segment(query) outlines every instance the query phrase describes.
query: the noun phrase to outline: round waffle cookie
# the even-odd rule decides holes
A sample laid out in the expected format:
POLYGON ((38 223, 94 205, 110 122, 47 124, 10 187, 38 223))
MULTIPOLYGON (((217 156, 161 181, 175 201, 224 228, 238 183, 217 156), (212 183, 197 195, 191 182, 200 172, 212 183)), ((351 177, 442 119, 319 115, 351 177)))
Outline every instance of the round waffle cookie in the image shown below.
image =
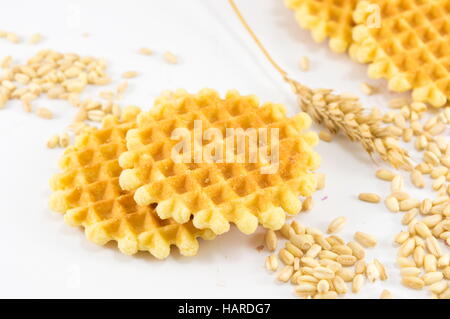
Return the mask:
POLYGON ((402 92, 413 89, 413 100, 427 102, 436 107, 444 106, 450 96, 450 54, 449 50, 450 36, 450 0, 372 0, 370 1, 360 1, 354 13, 354 19, 357 24, 353 31, 353 38, 355 43, 351 46, 350 53, 353 59, 362 63, 370 63, 368 73, 371 78, 384 78, 389 80, 389 88, 394 91, 402 92), (379 20, 381 25, 372 27, 367 22, 370 16, 368 6, 378 5, 380 15, 379 20))
MULTIPOLYGON (((301 202, 298 196, 309 196, 316 190, 316 176, 312 171, 318 167, 320 158, 311 147, 317 143, 316 133, 302 132, 309 127, 311 121, 308 115, 301 113, 287 119, 283 105, 268 103, 260 106, 256 96, 241 96, 235 91, 229 91, 223 100, 215 90, 205 89, 194 95, 189 94, 183 90, 165 94, 156 101, 153 109, 149 112, 140 114, 137 119, 137 128, 129 131, 127 135, 127 151, 120 156, 119 163, 124 170, 120 177, 120 184, 123 189, 135 192, 134 198, 138 205, 146 207, 157 203, 156 211, 161 219, 172 218, 179 223, 184 223, 192 219, 194 226, 200 229, 210 229, 218 235, 229 230, 231 221, 244 233, 253 233, 260 222, 266 228, 279 229, 285 221, 286 214, 297 214, 301 209, 301 202), (276 169, 269 173, 263 171, 270 166, 266 157, 262 156, 255 161, 250 161, 248 157, 242 162, 222 157, 222 162, 216 158, 212 161, 196 160, 199 153, 195 146, 203 146, 202 152, 213 144, 202 139, 194 138, 187 157, 182 161, 174 159, 172 151, 180 141, 173 138, 174 129, 181 128, 189 133, 188 141, 195 130, 195 124, 200 122, 202 126, 201 137, 210 129, 215 129, 227 136, 225 132, 230 128, 239 128, 248 132, 249 128, 267 132, 268 137, 274 131, 278 131, 278 139, 267 139, 259 148, 271 155, 276 152, 273 147, 276 143, 279 157, 276 169)), ((218 138, 218 150, 222 150, 233 138, 218 138)), ((251 144, 246 138, 246 148, 251 144)), ((235 150, 234 156, 241 154, 235 150)))
POLYGON ((345 52, 352 42, 352 29, 354 25, 352 15, 358 0, 285 0, 286 6, 295 11, 295 16, 300 26, 311 31, 313 38, 316 42, 321 42, 330 37, 329 45, 332 50, 339 53, 345 52))
POLYGON ((74 145, 67 148, 60 162, 60 166, 63 172, 56 175, 51 179, 51 187, 53 191, 50 201, 50 206, 53 210, 63 213, 66 223, 73 226, 84 226, 87 238, 97 244, 103 245, 112 240, 117 241, 119 250, 125 254, 130 255, 140 251, 148 251, 158 259, 163 259, 169 255, 171 245, 176 245, 182 255, 191 256, 197 253, 199 245, 196 238, 211 239, 216 236, 209 230, 198 230, 192 224, 192 220, 184 224, 178 224, 172 219, 161 220, 152 207, 137 206, 133 198, 134 193, 121 190, 118 180, 122 170, 118 163, 118 156, 126 150, 125 136, 128 131, 136 126, 136 117, 140 111, 138 107, 128 107, 123 110, 122 120, 112 116, 105 117, 101 129, 88 128, 77 137, 74 145))

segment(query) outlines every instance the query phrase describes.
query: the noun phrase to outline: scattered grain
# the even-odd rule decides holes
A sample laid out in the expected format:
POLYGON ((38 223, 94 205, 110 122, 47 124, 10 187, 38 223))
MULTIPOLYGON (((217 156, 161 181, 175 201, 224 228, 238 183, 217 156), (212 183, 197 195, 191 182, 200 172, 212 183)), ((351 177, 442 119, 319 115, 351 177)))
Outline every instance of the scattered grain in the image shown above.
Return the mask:
POLYGON ((146 55, 148 56, 153 54, 153 51, 150 49, 145 47, 141 47, 143 48, 140 48, 138 52, 140 53, 138 54, 146 55))
POLYGON ((368 263, 366 267, 366 273, 365 273, 368 280, 373 283, 374 282, 380 277, 379 271, 377 267, 374 263, 368 263))
POLYGON ((374 259, 374 263, 377 269, 379 274, 379 278, 383 281, 387 280, 388 279, 388 275, 385 267, 378 259, 374 259))
POLYGON ((380 202, 380 198, 377 194, 371 193, 360 193, 358 197, 361 201, 363 201, 371 203, 378 203, 380 202))
POLYGON ((53 118, 53 114, 49 109, 42 107, 41 107, 36 110, 36 115, 42 118, 47 119, 51 119, 53 118))
POLYGON ((278 267, 278 260, 276 256, 277 255, 271 255, 266 258, 265 266, 266 264, 266 269, 270 271, 276 271, 278 267))
POLYGON ((403 191, 404 186, 404 182, 403 178, 399 175, 396 175, 392 180, 391 185, 391 192, 399 192, 403 191))
POLYGON ((33 44, 37 44, 42 41, 42 35, 38 33, 37 33, 35 34, 34 34, 30 37, 29 42, 29 43, 35 45, 33 44))
POLYGON ((359 243, 365 247, 374 247, 377 245, 377 241, 373 236, 366 233, 360 232, 356 232, 354 236, 354 239, 359 243))
POLYGON ((410 198, 400 201, 399 205, 400 211, 410 211, 415 208, 418 208, 420 205, 420 201, 417 199, 411 198, 410 198))
POLYGON ((386 206, 389 210, 390 211, 396 213, 394 212, 399 212, 400 208, 399 209, 399 204, 398 199, 392 196, 388 196, 385 200, 385 204, 386 206))
POLYGON ((411 180, 414 186, 415 186, 418 188, 423 188, 425 185, 424 179, 422 174, 421 172, 417 170, 413 170, 411 173, 411 180))
POLYGON ((363 82, 362 84, 361 82, 360 88, 363 93, 367 95, 374 95, 372 94, 376 93, 376 89, 371 85, 365 82, 363 82))
POLYGON ((377 177, 382 180, 388 181, 392 181, 396 175, 396 174, 386 169, 380 169, 376 171, 376 177, 377 177))
POLYGON ((294 270, 292 266, 286 266, 278 273, 277 278, 278 280, 282 282, 288 282, 293 274, 294 270))
POLYGON ((358 259, 354 256, 350 255, 339 255, 336 260, 339 263, 343 266, 350 266, 354 265, 357 260, 358 259))
POLYGON ((313 198, 310 196, 308 196, 302 203, 302 212, 307 212, 311 210, 313 206, 313 198))
POLYGON ((127 89, 128 87, 128 82, 126 81, 121 83, 117 86, 116 92, 118 96, 122 95, 127 89))
POLYGON ((177 64, 178 62, 178 57, 172 53, 168 51, 166 51, 163 55, 164 58, 167 63, 172 64, 177 64))
POLYGON ((358 274, 353 278, 352 285, 352 292, 354 293, 358 293, 361 289, 364 283, 364 277, 362 274, 358 274))
POLYGON ((334 219, 329 225, 327 229, 327 233, 331 234, 334 233, 339 232, 345 225, 347 221, 348 220, 344 217, 342 216, 334 219))
POLYGON ((319 132, 319 135, 318 133, 320 139, 325 142, 331 142, 333 138, 331 134, 327 131, 323 130, 319 132))
POLYGON ((393 299, 392 293, 388 290, 384 289, 380 295, 380 299, 393 299))
POLYGON ((276 233, 272 230, 267 230, 265 234, 265 242, 266 246, 269 251, 275 251, 277 247, 277 238, 276 233))
POLYGON ((418 290, 422 289, 425 285, 424 281, 421 279, 417 277, 413 276, 406 276, 402 278, 402 284, 410 288, 418 290))
POLYGON ((47 147, 51 149, 56 148, 59 144, 59 135, 55 135, 53 136, 49 139, 47 143, 47 147))
POLYGON ((310 67, 310 61, 308 57, 304 56, 303 55, 300 59, 299 64, 301 70, 307 72, 305 71, 309 71, 310 67))
POLYGON ((68 134, 66 133, 61 133, 59 136, 59 145, 64 148, 65 148, 69 145, 70 141, 70 138, 68 134))
POLYGON ((17 34, 8 32, 6 35, 6 39, 10 42, 16 44, 20 43, 21 41, 20 37, 17 34))
POLYGON ((279 251, 279 259, 286 265, 293 265, 294 261, 294 256, 286 249, 284 248, 279 251))
POLYGON ((122 74, 123 79, 124 78, 129 79, 134 78, 138 76, 138 72, 134 71, 127 71, 122 74))

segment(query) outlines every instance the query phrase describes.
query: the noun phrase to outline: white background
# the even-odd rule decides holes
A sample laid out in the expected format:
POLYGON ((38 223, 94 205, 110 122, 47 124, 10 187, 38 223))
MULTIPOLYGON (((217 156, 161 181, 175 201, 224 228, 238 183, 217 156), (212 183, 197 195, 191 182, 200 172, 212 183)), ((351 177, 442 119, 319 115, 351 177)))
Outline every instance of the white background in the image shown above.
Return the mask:
MULTIPOLYGON (((44 146, 49 137, 62 131, 70 122, 76 110, 66 102, 41 99, 34 104, 54 110, 57 119, 48 121, 23 112, 19 102, 13 100, 0 113, 0 219, 0 297, 178 298, 290 298, 294 296, 291 284, 280 284, 264 268, 265 251, 259 253, 256 249, 262 242, 262 231, 250 236, 243 235, 234 229, 213 241, 201 243, 199 255, 193 258, 181 257, 176 250, 166 261, 158 261, 145 252, 132 257, 120 254, 113 243, 102 248, 87 241, 81 229, 72 228, 64 224, 62 216, 49 210, 47 202, 50 193, 48 179, 58 171, 57 162, 63 150, 49 150, 44 146)), ((0 12, 0 29, 15 32, 26 38, 39 31, 46 37, 37 47, 25 43, 14 45, 0 38, 1 55, 13 55, 15 63, 23 63, 40 49, 49 48, 63 52, 71 52, 105 58, 109 64, 109 73, 114 80, 111 89, 120 83, 120 73, 129 70, 138 70, 142 75, 130 81, 130 88, 125 95, 124 104, 135 104, 147 109, 162 90, 182 88, 195 92, 204 87, 214 88, 223 93, 234 88, 245 94, 256 94, 262 100, 284 103, 292 114, 298 111, 293 94, 262 56, 239 23, 225 0, 77 1, 41 1, 4 0, 0 12), (180 65, 169 65, 163 61, 162 52, 169 50, 180 56, 180 65), (144 46, 155 50, 155 56, 139 56, 135 51, 144 46), (82 32, 88 32, 90 37, 83 37, 82 32)), ((384 196, 388 194, 389 185, 373 178, 377 165, 356 145, 339 136, 332 144, 321 143, 317 149, 323 159, 321 170, 327 174, 327 187, 315 195, 316 203, 312 212, 299 215, 297 219, 306 225, 325 229, 329 221, 338 216, 346 216, 349 221, 341 235, 350 241, 355 231, 364 231, 375 235, 380 242, 376 248, 368 250, 368 259, 377 258, 387 266, 390 277, 388 281, 365 285, 360 295, 346 295, 352 298, 377 298, 385 287, 399 298, 429 297, 427 292, 415 292, 401 286, 398 268, 394 264, 397 251, 392 242, 394 235, 401 230, 400 216, 388 212, 382 204, 376 205, 361 202, 356 199, 358 192, 374 192, 384 196)), ((359 84, 367 79, 364 66, 352 62, 347 56, 332 53, 325 44, 317 44, 312 41, 308 32, 299 28, 291 11, 285 8, 282 0, 236 0, 242 11, 278 62, 295 78, 312 87, 323 87, 360 94, 359 84), (311 70, 306 73, 299 71, 298 62, 302 54, 311 58, 311 70)), ((367 106, 382 106, 389 98, 381 82, 369 82, 380 86, 382 93, 364 101, 367 106)), ((84 96, 93 96, 106 87, 90 87, 84 96)))

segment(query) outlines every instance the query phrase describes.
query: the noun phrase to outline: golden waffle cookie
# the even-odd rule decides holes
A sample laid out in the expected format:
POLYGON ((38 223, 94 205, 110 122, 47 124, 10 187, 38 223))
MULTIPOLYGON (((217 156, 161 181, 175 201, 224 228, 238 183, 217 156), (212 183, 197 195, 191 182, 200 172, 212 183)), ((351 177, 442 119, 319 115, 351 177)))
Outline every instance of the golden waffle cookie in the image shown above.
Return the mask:
POLYGON ((350 52, 352 58, 361 63, 370 63, 368 73, 371 78, 385 78, 389 80, 389 88, 394 91, 402 92, 413 89, 413 100, 427 102, 436 107, 444 106, 450 94, 450 0, 373 0, 375 1, 360 1, 354 14, 355 22, 359 24, 354 28, 353 37, 355 42, 352 46, 350 52), (376 4, 379 8, 381 24, 377 27, 371 27, 367 20, 371 17, 367 8, 376 4))
POLYGON ((301 113, 292 118, 286 118, 284 106, 270 103, 260 106, 256 97, 252 96, 242 97, 235 91, 228 92, 225 99, 221 99, 215 90, 204 89, 196 95, 191 95, 182 90, 165 95, 158 99, 150 112, 139 114, 137 121, 137 129, 130 130, 127 135, 127 146, 129 151, 120 156, 119 162, 124 170, 120 177, 120 185, 125 190, 137 190, 134 197, 138 205, 145 206, 157 203, 156 211, 162 219, 171 218, 180 223, 187 222, 193 215, 193 225, 200 229, 211 229, 216 235, 228 231, 230 222, 234 223, 243 232, 249 234, 255 231, 259 223, 268 228, 279 229, 285 221, 285 211, 290 214, 297 214, 302 207, 298 195, 308 196, 316 189, 316 176, 311 172, 319 165, 319 157, 311 148, 317 141, 316 133, 302 131, 310 126, 311 119, 305 113, 301 113), (173 130, 182 127, 186 128, 190 134, 193 130, 195 120, 201 120, 204 133, 209 128, 218 128, 222 133, 227 128, 279 128, 279 169, 273 174, 261 174, 261 168, 268 165, 263 161, 239 163, 178 163, 172 159, 171 151, 179 141, 171 139, 173 130))
POLYGON ((67 148, 60 162, 60 166, 63 172, 54 176, 51 181, 51 186, 54 192, 50 200, 50 205, 53 210, 63 213, 66 223, 73 226, 83 226, 88 239, 100 245, 104 245, 111 240, 117 241, 120 252, 131 255, 140 250, 148 251, 157 258, 161 259, 167 257, 170 252, 170 245, 177 245, 182 255, 191 256, 196 254, 198 250, 197 236, 208 240, 214 238, 214 234, 208 230, 197 230, 190 221, 182 226, 171 219, 161 220, 152 207, 138 207, 133 198, 134 193, 121 190, 118 182, 119 176, 122 170, 118 163, 118 156, 127 149, 125 140, 126 132, 136 126, 135 118, 140 111, 137 107, 129 107, 124 110, 121 121, 112 116, 105 118, 101 129, 89 128, 78 136, 74 145, 67 148))
POLYGON ((286 6, 295 11, 295 16, 301 27, 311 30, 313 38, 316 42, 321 42, 330 37, 329 45, 332 50, 336 52, 345 52, 352 41, 352 32, 353 22, 352 15, 358 0, 285 0, 286 6))

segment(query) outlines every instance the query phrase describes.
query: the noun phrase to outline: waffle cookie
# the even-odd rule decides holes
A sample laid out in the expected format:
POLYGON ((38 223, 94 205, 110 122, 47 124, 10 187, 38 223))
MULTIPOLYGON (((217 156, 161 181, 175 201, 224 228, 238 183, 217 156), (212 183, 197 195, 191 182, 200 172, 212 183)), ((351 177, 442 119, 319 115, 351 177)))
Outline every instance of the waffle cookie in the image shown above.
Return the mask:
POLYGON ((436 107, 444 106, 450 96, 450 0, 372 0, 370 1, 361 1, 355 10, 354 19, 357 24, 353 31, 354 43, 350 50, 350 54, 354 60, 363 63, 370 63, 368 73, 371 78, 384 78, 389 80, 389 88, 394 91, 402 92, 413 89, 413 100, 427 102, 436 107), (366 23, 368 18, 367 7, 374 4, 380 6, 381 24, 380 28, 370 28, 366 23))
POLYGON ((83 226, 88 239, 102 246, 112 240, 117 241, 119 250, 125 254, 131 255, 140 250, 148 251, 158 259, 162 259, 168 256, 170 252, 170 245, 177 245, 182 255, 191 256, 196 254, 199 246, 196 238, 212 239, 215 235, 209 230, 199 230, 194 227, 191 220, 181 225, 170 219, 161 220, 152 207, 137 206, 133 198, 134 192, 122 191, 118 182, 119 176, 122 170, 118 163, 118 156, 127 149, 125 140, 126 132, 136 126, 136 117, 140 112, 137 107, 126 107, 120 120, 112 116, 105 117, 101 129, 89 128, 82 132, 77 138, 74 145, 67 148, 60 162, 60 166, 63 172, 56 175, 51 179, 51 187, 53 191, 50 201, 50 206, 53 210, 63 213, 66 223, 73 226, 83 226))
POLYGON ((332 50, 340 53, 346 51, 352 41, 352 29, 354 25, 352 15, 358 0, 285 0, 286 6, 295 11, 295 16, 300 26, 311 31, 313 38, 316 42, 321 42, 329 38, 329 45, 332 50))
MULTIPOLYGON (((165 94, 156 101, 153 109, 149 112, 140 114, 137 120, 137 128, 129 131, 127 135, 127 151, 119 157, 120 166, 124 169, 120 177, 120 184, 123 189, 131 191, 136 190, 134 198, 139 205, 144 207, 157 203, 156 210, 161 219, 172 218, 179 223, 184 223, 192 219, 195 227, 201 229, 210 229, 218 235, 229 230, 231 221, 244 233, 249 234, 255 231, 259 223, 269 229, 279 229, 285 221, 285 212, 296 215, 301 209, 301 202, 298 196, 309 196, 316 189, 316 175, 312 172, 319 165, 319 157, 311 148, 317 141, 316 133, 302 131, 309 127, 311 121, 308 115, 301 113, 292 118, 286 118, 284 106, 270 103, 260 106, 255 96, 241 96, 235 91, 229 91, 223 100, 214 90, 204 89, 196 95, 189 94, 183 90, 165 94), (196 161, 195 145, 205 144, 203 150, 210 144, 195 138, 192 146, 188 151, 187 161, 174 160, 172 151, 179 141, 171 138, 175 128, 184 128, 191 135, 198 119, 202 125, 203 134, 210 128, 214 128, 223 133, 229 128, 279 129, 279 165, 277 170, 269 174, 260 173, 269 164, 261 159, 252 163, 248 160, 242 163, 226 161, 196 161)), ((226 145, 226 139, 220 140, 220 145, 226 145)))

